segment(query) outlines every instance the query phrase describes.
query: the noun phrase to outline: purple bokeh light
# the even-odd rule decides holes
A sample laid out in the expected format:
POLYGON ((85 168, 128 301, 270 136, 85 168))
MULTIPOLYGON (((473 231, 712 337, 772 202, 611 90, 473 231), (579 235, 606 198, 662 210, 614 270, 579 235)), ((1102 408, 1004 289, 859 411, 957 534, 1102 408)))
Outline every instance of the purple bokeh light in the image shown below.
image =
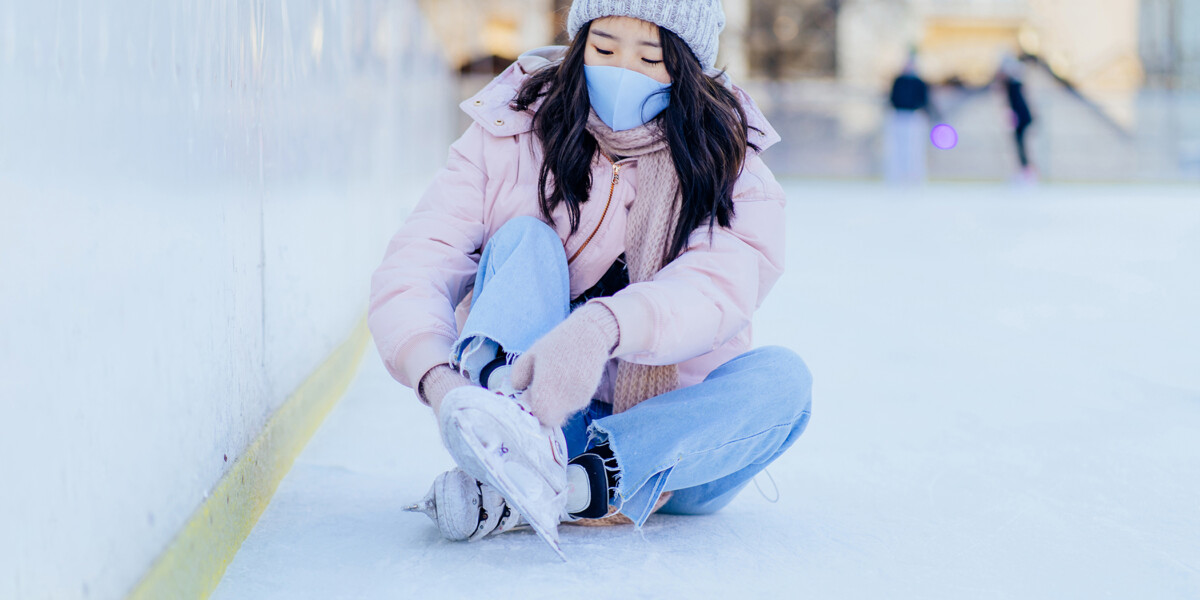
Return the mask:
POLYGON ((944 150, 948 150, 954 148, 958 142, 958 136, 957 132, 952 126, 945 124, 938 124, 932 130, 930 137, 931 141, 935 147, 944 150))

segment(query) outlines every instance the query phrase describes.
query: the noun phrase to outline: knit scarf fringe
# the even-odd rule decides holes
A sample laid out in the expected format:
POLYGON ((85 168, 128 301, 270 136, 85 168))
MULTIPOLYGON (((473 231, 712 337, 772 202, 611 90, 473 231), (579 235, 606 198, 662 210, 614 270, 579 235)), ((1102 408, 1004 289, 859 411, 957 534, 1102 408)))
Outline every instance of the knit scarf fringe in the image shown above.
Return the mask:
MULTIPOLYGON (((661 129, 654 123, 615 133, 592 110, 586 127, 596 140, 600 150, 610 157, 636 157, 638 161, 638 193, 628 215, 625 239, 625 254, 631 283, 649 281, 663 266, 664 251, 678 220, 679 184, 667 141, 661 129)), ((615 387, 613 409, 615 413, 623 412, 645 400, 679 388, 678 368, 674 365, 658 366, 638 364, 619 359, 615 387)))

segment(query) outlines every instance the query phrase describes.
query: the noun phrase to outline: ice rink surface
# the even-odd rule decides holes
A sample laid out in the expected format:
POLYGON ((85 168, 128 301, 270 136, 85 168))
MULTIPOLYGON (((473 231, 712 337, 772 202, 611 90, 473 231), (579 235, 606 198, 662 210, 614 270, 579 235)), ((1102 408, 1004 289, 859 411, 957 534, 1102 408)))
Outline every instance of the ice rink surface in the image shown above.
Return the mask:
MULTIPOLYGON (((877 184, 788 181, 788 271, 755 317, 756 343, 787 345, 806 359, 814 375, 814 413, 807 434, 770 469, 780 499, 772 504, 751 485, 724 511, 705 517, 653 516, 640 535, 631 528, 560 528, 570 562, 562 564, 532 532, 514 532, 473 544, 445 542, 426 516, 399 511, 425 494, 436 474, 451 467, 430 412, 387 375, 372 347, 354 384, 298 460, 227 572, 213 598, 471 598, 534 597, 1091 598, 1200 598, 1200 190, 1195 187, 943 184, 900 192, 877 184)), ((770 479, 759 476, 766 497, 776 494, 770 479)))

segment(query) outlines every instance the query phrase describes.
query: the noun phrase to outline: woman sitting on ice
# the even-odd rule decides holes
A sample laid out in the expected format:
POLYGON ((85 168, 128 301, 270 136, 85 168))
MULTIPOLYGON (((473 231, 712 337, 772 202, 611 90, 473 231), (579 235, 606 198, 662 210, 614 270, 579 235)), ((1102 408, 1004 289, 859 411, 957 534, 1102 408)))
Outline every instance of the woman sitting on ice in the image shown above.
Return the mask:
POLYGON ((420 509, 432 516, 447 539, 476 539, 526 523, 556 547, 558 523, 624 516, 639 528, 651 513, 702 514, 719 510, 802 434, 810 414, 810 376, 801 358, 781 347, 751 349, 750 319, 784 269, 784 192, 757 154, 779 139, 748 95, 712 69, 725 16, 718 0, 575 0, 568 19, 572 45, 529 52, 463 106, 475 122, 451 148, 449 161, 395 237, 373 279, 370 326, 388 370, 437 412, 443 440, 460 468, 440 475, 420 509))

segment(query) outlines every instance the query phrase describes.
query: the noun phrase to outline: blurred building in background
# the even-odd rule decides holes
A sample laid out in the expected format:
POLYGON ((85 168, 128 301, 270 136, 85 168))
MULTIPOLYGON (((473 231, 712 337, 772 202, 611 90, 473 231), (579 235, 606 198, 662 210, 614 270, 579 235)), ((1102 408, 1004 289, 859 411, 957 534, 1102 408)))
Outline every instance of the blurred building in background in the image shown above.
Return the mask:
POLYGON ((1157 88, 1194 90, 1200 87, 1200 3, 1187 0, 1142 0, 1140 4, 1139 25, 1139 50, 1148 84, 1157 88))
MULTIPOLYGON (((1031 151, 1045 178, 1071 180, 1176 180, 1200 177, 1200 3, 1183 0, 724 0, 728 21, 718 63, 755 96, 784 136, 784 143, 768 157, 777 171, 790 174, 841 177, 875 177, 880 172, 886 89, 912 50, 918 53, 920 75, 934 85, 934 101, 943 120, 958 129, 961 143, 951 151, 930 150, 930 176, 943 179, 1005 179, 1015 169, 1007 101, 994 82, 1003 57, 1020 57, 1025 67, 1025 89, 1036 119, 1031 132, 1031 151)), ((564 24, 571 0, 422 0, 451 63, 460 70, 460 97, 469 95, 526 49, 565 41, 564 24)))
POLYGON ((447 59, 464 73, 491 72, 495 66, 502 70, 525 50, 551 43, 555 35, 552 2, 544 0, 419 0, 442 44, 447 59))

